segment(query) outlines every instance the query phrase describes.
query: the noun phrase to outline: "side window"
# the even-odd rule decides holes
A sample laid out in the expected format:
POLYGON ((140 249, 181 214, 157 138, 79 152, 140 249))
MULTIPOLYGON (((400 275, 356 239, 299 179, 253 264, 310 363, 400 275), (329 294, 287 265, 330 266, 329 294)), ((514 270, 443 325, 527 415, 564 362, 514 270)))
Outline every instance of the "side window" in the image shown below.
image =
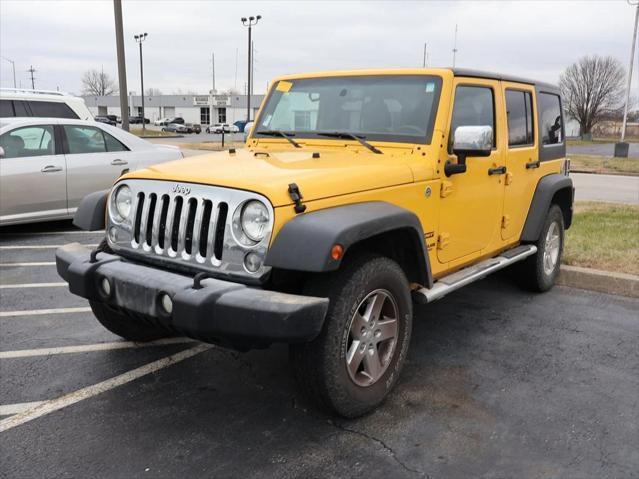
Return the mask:
POLYGON ((45 126, 31 126, 19 128, 8 132, 0 136, 0 144, 5 152, 5 158, 13 158, 52 155, 55 154, 55 143, 53 126, 47 125, 45 126))
POLYGON ((540 107, 539 117, 540 131, 543 145, 561 144, 564 141, 563 136, 562 119, 560 109, 560 100, 558 95, 546 93, 540 93, 539 98, 539 109, 540 107))
POLYGON ((16 117, 28 117, 32 116, 28 110, 27 108, 26 101, 17 100, 13 100, 13 105, 16 117))
POLYGON ((69 154, 94 153, 102 153, 107 151, 105 139, 101 130, 95 127, 79 126, 66 125, 63 127, 67 139, 69 154))
POLYGON ((118 140, 108 133, 103 131, 103 134, 105 139, 107 151, 111 152, 126 151, 130 150, 118 140))
POLYGON ((62 118, 73 119, 77 119, 79 118, 67 104, 62 102, 36 101, 30 101, 29 105, 34 116, 39 117, 62 118))
POLYGON ((517 146, 532 145, 534 136, 533 134, 532 95, 528 92, 506 89, 506 99, 508 130, 508 142, 509 146, 517 146))
POLYGON ((0 100, 0 118, 4 118, 13 117, 15 116, 13 108, 12 101, 10 100, 0 100))
POLYGON ((493 130, 493 148, 496 144, 496 134, 494 108, 494 98, 493 91, 490 87, 470 86, 458 86, 456 89, 454 106, 451 126, 449 151, 452 151, 452 146, 455 130, 461 126, 491 126, 493 130))

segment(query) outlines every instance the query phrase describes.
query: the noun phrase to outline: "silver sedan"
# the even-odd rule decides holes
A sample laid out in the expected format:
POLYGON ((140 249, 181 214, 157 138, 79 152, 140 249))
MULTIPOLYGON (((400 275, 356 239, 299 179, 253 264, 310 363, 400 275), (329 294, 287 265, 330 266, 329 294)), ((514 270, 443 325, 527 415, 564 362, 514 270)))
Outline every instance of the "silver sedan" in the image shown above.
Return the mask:
POLYGON ((117 178, 128 171, 143 168, 154 164, 183 158, 182 152, 176 147, 152 144, 120 129, 90 120, 76 120, 52 118, 2 118, 0 122, 0 225, 5 225, 72 218, 82 198, 89 193, 110 188, 117 178))

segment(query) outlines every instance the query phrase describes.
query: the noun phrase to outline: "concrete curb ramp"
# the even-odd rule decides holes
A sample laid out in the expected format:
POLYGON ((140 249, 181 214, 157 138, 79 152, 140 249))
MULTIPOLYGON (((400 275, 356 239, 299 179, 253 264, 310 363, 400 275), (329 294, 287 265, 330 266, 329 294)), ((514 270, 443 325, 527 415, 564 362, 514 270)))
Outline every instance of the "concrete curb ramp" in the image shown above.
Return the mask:
POLYGON ((639 276, 623 273, 605 271, 580 267, 562 265, 559 276, 556 284, 572 287, 625 296, 639 298, 639 276))

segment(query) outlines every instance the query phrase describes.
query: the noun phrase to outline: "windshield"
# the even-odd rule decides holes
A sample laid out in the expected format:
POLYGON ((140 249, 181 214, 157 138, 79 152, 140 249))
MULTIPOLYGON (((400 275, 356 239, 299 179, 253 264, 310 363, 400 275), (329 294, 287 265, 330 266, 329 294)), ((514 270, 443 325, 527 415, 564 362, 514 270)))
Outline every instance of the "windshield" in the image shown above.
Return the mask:
POLYGON ((430 144, 440 91, 441 78, 436 76, 414 75, 380 75, 367 76, 329 77, 279 81, 268 98, 252 135, 259 138, 261 133, 272 131, 282 131, 299 138, 327 138, 320 133, 348 132, 369 140, 430 144))

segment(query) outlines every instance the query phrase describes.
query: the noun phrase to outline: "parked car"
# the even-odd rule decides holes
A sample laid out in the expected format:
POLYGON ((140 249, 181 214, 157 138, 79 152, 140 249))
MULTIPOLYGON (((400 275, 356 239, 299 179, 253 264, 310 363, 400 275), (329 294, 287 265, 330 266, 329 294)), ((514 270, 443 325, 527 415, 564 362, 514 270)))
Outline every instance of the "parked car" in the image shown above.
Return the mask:
POLYGON ((167 124, 172 124, 170 123, 179 124, 184 124, 185 122, 185 120, 181 117, 175 117, 167 120, 167 124))
POLYGON ((247 123, 245 120, 237 120, 239 121, 235 121, 233 124, 239 128, 237 129, 241 132, 243 132, 245 131, 245 127, 247 123))
POLYGON ((170 119, 168 118, 162 118, 154 121, 154 125, 157 126, 164 126, 168 124, 170 119))
MULTIPOLYGON (((122 176, 110 191, 84 199, 75 222, 86 229, 106 227, 108 245, 98 257, 88 248, 73 243, 56 251, 57 270, 75 293, 87 299, 100 323, 127 340, 140 341, 178 334, 240 350, 265 347, 272 343, 290 343, 291 366, 300 386, 312 401, 335 414, 351 418, 366 414, 381 404, 397 382, 408 353, 413 323, 413 302, 427 304, 511 265, 518 267, 515 277, 528 289, 540 292, 551 289, 559 274, 565 231, 572 223, 574 190, 567 160, 561 95, 558 86, 471 69, 417 69, 288 75, 276 80, 249 135, 250 148, 212 153, 122 176), (130 207, 131 198, 138 198, 137 207, 130 207)), ((489 306, 491 316, 512 319, 517 316, 517 303, 510 300, 489 306)), ((431 309, 432 315, 454 310, 455 298, 445 308, 431 309)), ((553 310, 538 325, 549 328, 553 310)), ((520 300, 535 301, 531 296, 521 295, 520 300)))
POLYGON ((155 145, 115 127, 94 121, 48 118, 2 118, 0 122, 0 225, 72 218, 81 199, 89 193, 109 188, 121 174, 155 164, 182 158, 182 153, 175 147, 155 145))
POLYGON ((117 124, 117 122, 113 120, 112 120, 106 116, 98 116, 94 117, 94 119, 95 121, 111 125, 112 126, 116 126, 117 124))
POLYGON ((185 125, 173 123, 170 123, 162 128, 162 131, 165 132, 188 133, 189 133, 188 129, 185 125))
MULTIPOLYGON (((129 123, 132 124, 142 124, 142 118, 139 116, 129 116, 129 123)), ((144 123, 149 125, 150 121, 149 119, 145 117, 144 119, 144 123)))
POLYGON ((193 133, 200 134, 202 130, 201 129, 201 125, 197 124, 187 123, 185 123, 185 126, 189 129, 188 133, 193 133))
POLYGON ((121 118, 115 115, 112 115, 109 114, 105 115, 108 119, 114 122, 115 122, 115 124, 121 123, 121 118))
POLYGON ((0 88, 0 118, 21 117, 48 117, 89 120, 94 119, 82 98, 75 97, 58 91, 0 88))
POLYGON ((252 122, 245 123, 243 131, 244 134, 243 139, 246 142, 250 134, 252 128, 254 124, 254 122, 250 121, 252 122))
POLYGON ((217 123, 206 128, 206 133, 213 133, 218 134, 223 132, 226 133, 237 133, 241 130, 235 125, 230 125, 226 123, 217 123))

